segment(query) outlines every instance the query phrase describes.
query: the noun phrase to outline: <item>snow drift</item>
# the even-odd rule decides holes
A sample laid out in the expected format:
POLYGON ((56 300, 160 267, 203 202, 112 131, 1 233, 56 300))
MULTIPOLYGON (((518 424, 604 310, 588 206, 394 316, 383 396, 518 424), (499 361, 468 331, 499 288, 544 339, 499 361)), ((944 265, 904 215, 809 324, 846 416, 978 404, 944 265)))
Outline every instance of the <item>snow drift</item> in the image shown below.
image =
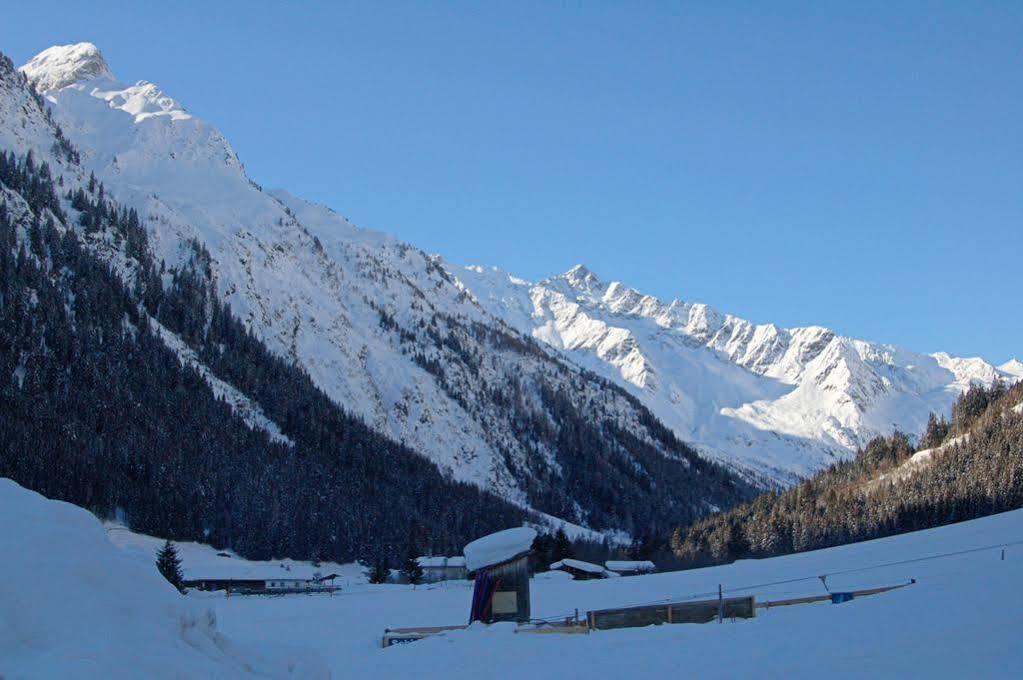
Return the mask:
POLYGON ((0 534, 0 554, 4 555, 3 577, 0 581, 0 677, 150 678, 223 677, 325 678, 330 676, 317 655, 288 648, 244 645, 218 633, 215 614, 207 605, 180 595, 152 566, 126 556, 109 542, 100 522, 87 511, 67 503, 51 501, 8 480, 0 478, 0 514, 4 519, 4 529, 0 534))

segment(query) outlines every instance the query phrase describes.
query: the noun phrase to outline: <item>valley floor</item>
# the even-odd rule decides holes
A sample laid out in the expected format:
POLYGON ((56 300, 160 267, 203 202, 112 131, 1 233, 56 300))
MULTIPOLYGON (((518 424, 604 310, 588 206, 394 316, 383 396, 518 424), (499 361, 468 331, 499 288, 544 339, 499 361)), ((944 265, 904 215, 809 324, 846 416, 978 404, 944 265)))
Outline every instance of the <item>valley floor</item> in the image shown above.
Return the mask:
POLYGON ((312 647, 323 657, 335 678, 412 677, 422 678, 499 677, 557 678, 646 677, 804 677, 826 674, 831 677, 1023 677, 1023 647, 1018 643, 1023 627, 1023 510, 947 527, 816 552, 691 571, 585 582, 538 578, 532 582, 532 604, 534 617, 558 616, 592 609, 709 595, 722 583, 728 594, 755 594, 759 601, 825 593, 819 575, 830 574, 826 583, 833 592, 917 581, 910 587, 837 605, 819 603, 758 611, 757 619, 722 624, 679 625, 596 632, 589 635, 516 635, 512 625, 481 626, 382 650, 380 638, 386 627, 459 624, 467 619, 471 592, 468 582, 412 587, 355 585, 335 596, 231 597, 200 595, 216 610, 220 630, 236 639, 270 641, 312 647), (992 549, 845 573, 857 569, 995 545, 992 549))

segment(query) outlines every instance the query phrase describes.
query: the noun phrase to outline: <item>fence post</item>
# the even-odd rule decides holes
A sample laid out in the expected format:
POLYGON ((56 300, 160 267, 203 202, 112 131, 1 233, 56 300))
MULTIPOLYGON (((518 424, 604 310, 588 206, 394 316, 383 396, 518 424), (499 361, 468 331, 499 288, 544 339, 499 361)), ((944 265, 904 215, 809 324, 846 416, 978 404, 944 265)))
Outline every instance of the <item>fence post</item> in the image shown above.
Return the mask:
POLYGON ((718 610, 718 619, 719 623, 723 623, 723 615, 724 611, 723 598, 723 591, 722 586, 723 585, 719 584, 718 610))

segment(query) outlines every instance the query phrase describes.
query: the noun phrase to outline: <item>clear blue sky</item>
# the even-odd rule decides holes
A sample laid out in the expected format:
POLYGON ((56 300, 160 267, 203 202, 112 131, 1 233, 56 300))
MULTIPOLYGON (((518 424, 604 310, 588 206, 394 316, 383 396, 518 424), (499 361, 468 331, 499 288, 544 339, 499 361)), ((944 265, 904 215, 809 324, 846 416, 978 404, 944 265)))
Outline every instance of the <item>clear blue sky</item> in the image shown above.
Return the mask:
POLYGON ((1023 349, 1023 2, 783 3, 625 3, 568 1, 556 3, 378 3, 313 6, 298 2, 130 3, 35 2, 5 6, 0 47, 20 64, 50 44, 87 40, 97 43, 121 80, 149 79, 226 132, 255 180, 328 204, 363 226, 386 230, 457 263, 490 263, 536 280, 583 261, 600 275, 660 296, 708 302, 724 311, 785 325, 823 324, 845 333, 928 351, 943 350, 1003 362, 1023 349))

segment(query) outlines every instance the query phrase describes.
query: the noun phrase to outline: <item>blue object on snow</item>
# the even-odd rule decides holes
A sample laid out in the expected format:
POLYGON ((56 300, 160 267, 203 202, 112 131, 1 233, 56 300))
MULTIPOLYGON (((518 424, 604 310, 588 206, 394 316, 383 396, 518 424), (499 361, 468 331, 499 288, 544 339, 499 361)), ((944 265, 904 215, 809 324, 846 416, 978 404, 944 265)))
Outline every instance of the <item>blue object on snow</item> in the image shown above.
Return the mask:
POLYGON ((832 604, 838 604, 850 601, 854 599, 854 594, 850 592, 835 592, 831 594, 831 600, 832 604))

